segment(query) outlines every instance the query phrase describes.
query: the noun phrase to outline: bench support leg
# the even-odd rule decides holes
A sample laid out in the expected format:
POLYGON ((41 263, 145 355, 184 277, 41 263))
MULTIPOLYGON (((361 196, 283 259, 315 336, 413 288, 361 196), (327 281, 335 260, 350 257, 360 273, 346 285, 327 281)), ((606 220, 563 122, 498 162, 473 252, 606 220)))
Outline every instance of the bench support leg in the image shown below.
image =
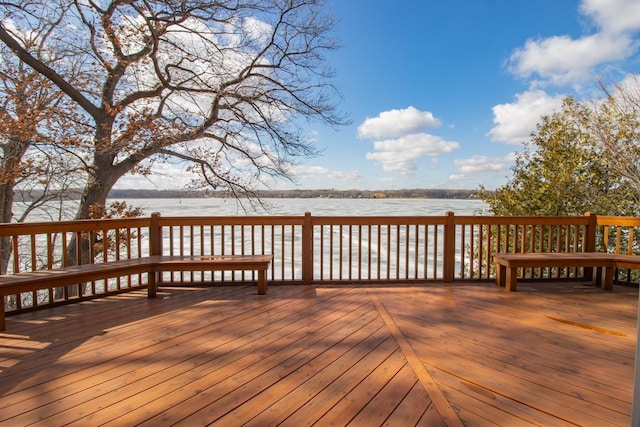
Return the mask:
POLYGON ((596 268, 596 273, 594 278, 595 280, 595 285, 598 287, 602 287, 602 282, 603 268, 605 267, 599 266, 597 267, 596 268))
POLYGON ((597 267, 596 271, 595 280, 595 285, 604 289, 605 290, 613 290, 613 280, 614 276, 615 268, 614 266, 606 266, 602 267, 597 267))
POLYGON ((496 278, 496 285, 500 287, 504 287, 505 285, 506 267, 502 265, 498 264, 497 263, 496 278))
POLYGON ((517 271, 518 271, 517 267, 512 267, 508 266, 510 267, 506 267, 506 280, 505 287, 507 291, 516 291, 517 285, 516 286, 517 278, 517 271))
POLYGON ((604 267, 604 281, 603 286, 604 290, 608 290, 609 291, 613 290, 613 279, 615 267, 611 266, 606 266, 608 267, 604 267))
POLYGON ((260 295, 264 295, 266 294, 267 286, 266 274, 266 270, 258 270, 258 294, 260 295))
POLYGON ((0 331, 4 331, 6 329, 5 316, 4 304, 5 304, 4 300, 4 296, 0 296, 0 305, 1 303, 0 312, 0 331))
POLYGON ((150 271, 149 273, 148 271, 148 298, 155 298, 157 293, 157 283, 158 285, 157 277, 158 273, 154 271, 150 271))
MULTIPOLYGON (((594 280, 593 279, 593 271, 594 267, 584 267, 583 270, 583 272, 585 280, 590 281, 594 280)), ((596 268, 596 275, 597 273, 597 266, 596 268)))

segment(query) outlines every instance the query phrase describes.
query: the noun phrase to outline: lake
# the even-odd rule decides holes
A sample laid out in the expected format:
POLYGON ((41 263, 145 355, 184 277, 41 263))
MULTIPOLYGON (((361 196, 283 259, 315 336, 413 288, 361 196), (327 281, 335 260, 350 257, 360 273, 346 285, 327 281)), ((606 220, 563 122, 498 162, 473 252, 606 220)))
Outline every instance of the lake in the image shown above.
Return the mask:
MULTIPOLYGON (((145 217, 157 211, 164 216, 219 216, 242 215, 303 215, 307 211, 316 216, 439 216, 451 211, 458 215, 472 215, 481 213, 489 207, 482 200, 472 199, 331 199, 309 198, 288 198, 262 199, 262 207, 255 202, 251 203, 245 201, 243 207, 234 199, 210 198, 174 198, 172 199, 124 199, 130 207, 142 207, 145 217)), ((69 220, 73 219, 77 209, 77 201, 65 201, 61 218, 59 204, 52 202, 30 214, 28 222, 69 220)), ((23 212, 24 206, 16 201, 13 211, 18 215, 23 212)))
POLYGON ((252 206, 245 202, 244 210, 234 199, 209 198, 199 199, 183 198, 185 199, 125 199, 129 205, 143 208, 145 216, 157 211, 164 216, 205 216, 248 215, 303 215, 307 211, 316 216, 435 216, 442 215, 451 210, 457 215, 469 215, 478 214, 487 209, 487 205, 483 201, 474 199, 320 199, 316 198, 274 199, 266 199, 262 201, 265 206, 252 206))
MULTIPOLYGON (((338 276, 392 278, 429 277, 440 274, 443 258, 444 227, 427 226, 413 227, 387 226, 383 225, 370 227, 325 227, 322 233, 316 232, 314 236, 314 274, 321 278, 338 276), (351 258, 359 261, 352 264, 351 258), (350 246, 353 239, 357 244, 350 246)), ((470 199, 263 199, 264 206, 245 205, 246 211, 233 199, 208 198, 170 199, 125 199, 128 205, 142 208, 144 217, 158 211, 164 217, 177 216, 188 217, 257 215, 300 216, 309 211, 314 217, 357 216, 441 216, 450 210, 458 216, 478 214, 488 206, 481 200, 470 199)), ((174 246, 189 252, 192 244, 198 252, 203 248, 202 242, 207 242, 206 248, 215 247, 209 253, 237 253, 234 247, 254 253, 253 244, 257 245, 256 253, 262 253, 265 248, 276 257, 273 270, 277 280, 300 279, 302 272, 301 235, 300 227, 249 228, 249 238, 242 231, 234 234, 236 228, 221 226, 187 228, 172 237, 168 231, 163 235, 164 248, 172 247, 171 239, 177 239, 174 246)), ((29 221, 56 221, 57 206, 52 203, 46 208, 30 216, 29 221)), ((64 202, 67 220, 73 216, 77 202, 64 202)))

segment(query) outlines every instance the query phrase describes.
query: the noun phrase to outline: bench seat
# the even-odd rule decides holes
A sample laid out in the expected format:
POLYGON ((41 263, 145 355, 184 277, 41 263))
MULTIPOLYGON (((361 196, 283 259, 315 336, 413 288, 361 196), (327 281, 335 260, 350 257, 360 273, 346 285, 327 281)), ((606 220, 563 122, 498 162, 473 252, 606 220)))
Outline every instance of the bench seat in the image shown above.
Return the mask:
POLYGON ((155 298, 160 281, 158 275, 165 271, 228 271, 239 270, 248 271, 252 270, 258 272, 258 294, 262 295, 266 294, 267 286, 266 272, 273 259, 273 255, 239 255, 203 256, 152 256, 90 264, 86 264, 46 270, 30 271, 4 275, 0 275, 0 330, 5 330, 5 321, 4 300, 5 296, 51 288, 65 286, 134 274, 148 273, 147 289, 149 298, 155 298))
POLYGON ((34 291, 51 287, 65 286, 79 283, 111 278, 119 276, 149 272, 154 268, 149 257, 143 258, 130 259, 92 264, 86 264, 53 269, 22 272, 14 274, 0 275, 0 295, 5 296, 25 292, 34 291))
POLYGON ((273 258, 273 255, 231 255, 209 256, 155 256, 149 257, 154 267, 154 272, 160 273, 166 271, 227 271, 231 270, 254 271, 258 271, 258 294, 262 295, 266 294, 267 287, 266 272, 273 258))
POLYGON ((497 265, 496 280, 497 286, 503 286, 509 291, 516 291, 517 273, 517 268, 570 267, 595 267, 599 270, 596 276, 596 283, 603 286, 605 290, 612 290, 613 282, 614 268, 626 268, 635 269, 640 268, 640 256, 630 255, 590 252, 582 253, 501 253, 493 254, 493 260, 497 265), (604 270, 604 279, 600 272, 604 270))

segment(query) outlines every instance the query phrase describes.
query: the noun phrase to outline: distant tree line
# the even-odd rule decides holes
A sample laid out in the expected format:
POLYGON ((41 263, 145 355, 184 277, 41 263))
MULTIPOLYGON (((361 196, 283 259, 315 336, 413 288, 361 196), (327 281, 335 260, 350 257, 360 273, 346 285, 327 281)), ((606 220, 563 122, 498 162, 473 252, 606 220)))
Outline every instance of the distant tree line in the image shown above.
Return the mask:
MULTIPOLYGON (((476 190, 427 189, 378 190, 346 190, 324 189, 295 189, 293 190, 265 190, 257 191, 256 195, 261 198, 359 198, 423 198, 446 199, 462 199, 477 198, 476 190)), ((219 191, 210 192, 200 191, 166 190, 137 190, 115 189, 110 192, 109 197, 113 199, 172 198, 198 198, 211 197, 216 198, 237 197, 227 192, 219 191)))

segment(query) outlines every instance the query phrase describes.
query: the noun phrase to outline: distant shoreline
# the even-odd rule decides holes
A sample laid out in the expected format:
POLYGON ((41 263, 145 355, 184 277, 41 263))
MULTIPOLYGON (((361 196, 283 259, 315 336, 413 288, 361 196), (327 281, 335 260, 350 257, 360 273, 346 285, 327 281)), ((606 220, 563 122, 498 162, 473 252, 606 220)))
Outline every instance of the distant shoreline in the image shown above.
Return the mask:
MULTIPOLYGON (((261 198, 329 198, 352 199, 382 199, 405 198, 452 199, 478 199, 477 190, 424 189, 382 190, 349 190, 317 189, 315 190, 266 190, 256 191, 253 196, 261 198)), ((234 197, 227 192, 186 191, 180 190, 121 190, 117 189, 110 191, 109 199, 150 199, 173 198, 230 198, 234 197)))

